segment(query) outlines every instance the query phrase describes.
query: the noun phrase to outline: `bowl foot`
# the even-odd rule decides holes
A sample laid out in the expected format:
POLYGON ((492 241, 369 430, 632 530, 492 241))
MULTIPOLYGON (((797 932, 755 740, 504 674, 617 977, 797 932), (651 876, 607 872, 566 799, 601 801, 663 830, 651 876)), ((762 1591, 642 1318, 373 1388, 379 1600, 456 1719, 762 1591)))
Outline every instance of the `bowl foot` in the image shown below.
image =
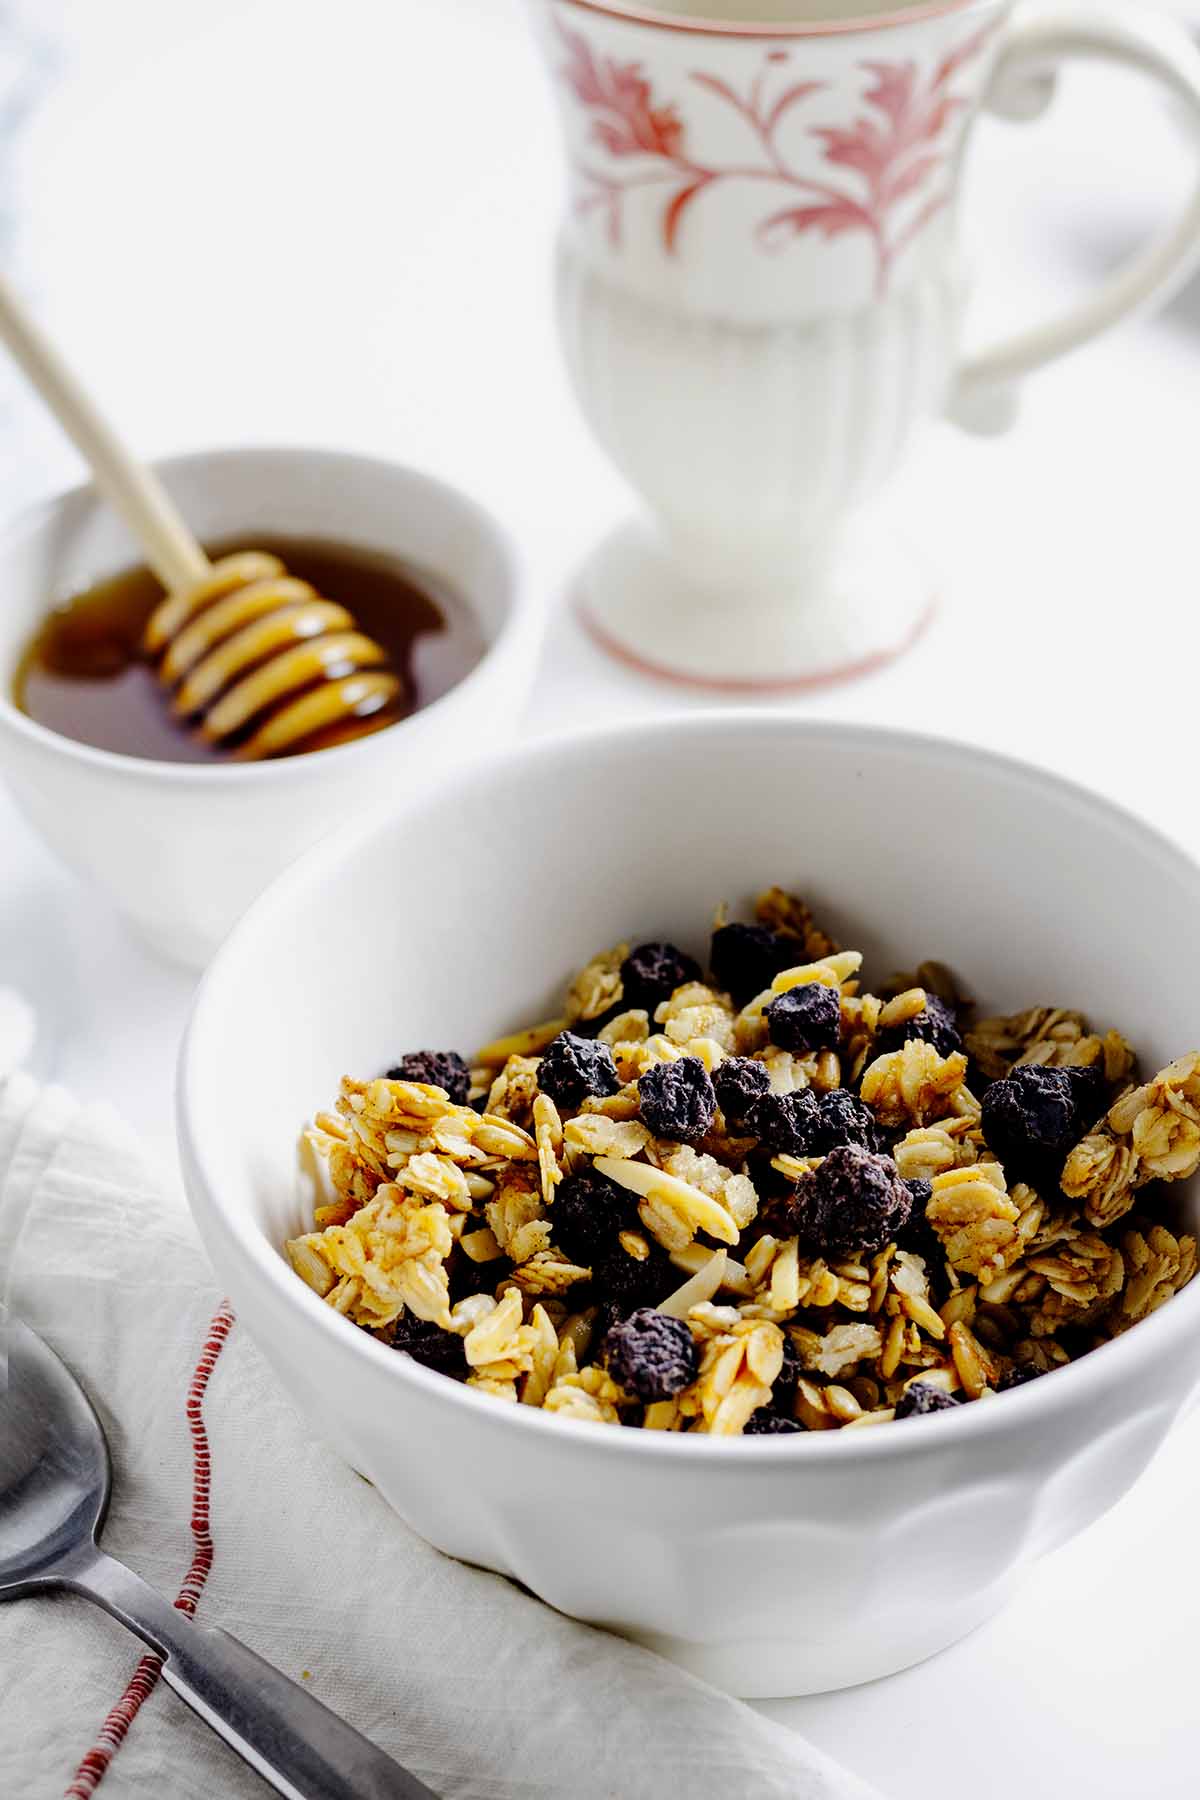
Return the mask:
POLYGON ((834 1634, 834 1639, 740 1640, 704 1644, 656 1634, 629 1633, 635 1640, 712 1685, 749 1701, 796 1698, 849 1688, 902 1672, 952 1647, 999 1612, 1015 1591, 1016 1578, 1007 1578, 964 1604, 919 1623, 904 1619, 889 1630, 876 1618, 868 1631, 834 1634))
POLYGON ((737 590, 736 577, 703 582, 681 569, 652 530, 638 522, 620 526, 591 553, 579 576, 576 601, 579 618, 595 641, 609 654, 647 676, 721 693, 800 692, 864 676, 903 654, 916 642, 936 609, 933 576, 901 537, 865 526, 814 578, 783 588, 737 590))

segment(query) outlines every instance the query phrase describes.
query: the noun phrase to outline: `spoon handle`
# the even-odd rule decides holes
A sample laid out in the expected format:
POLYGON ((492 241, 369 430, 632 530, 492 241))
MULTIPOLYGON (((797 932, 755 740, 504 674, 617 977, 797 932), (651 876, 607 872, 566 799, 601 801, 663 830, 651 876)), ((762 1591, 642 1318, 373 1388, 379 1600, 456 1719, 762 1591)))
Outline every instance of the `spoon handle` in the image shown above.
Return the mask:
POLYGON ((281 1794, 292 1800, 438 1800, 432 1791, 315 1698, 221 1628, 196 1625, 124 1565, 91 1546, 55 1573, 63 1585, 92 1599, 164 1657, 163 1677, 192 1709, 281 1794))

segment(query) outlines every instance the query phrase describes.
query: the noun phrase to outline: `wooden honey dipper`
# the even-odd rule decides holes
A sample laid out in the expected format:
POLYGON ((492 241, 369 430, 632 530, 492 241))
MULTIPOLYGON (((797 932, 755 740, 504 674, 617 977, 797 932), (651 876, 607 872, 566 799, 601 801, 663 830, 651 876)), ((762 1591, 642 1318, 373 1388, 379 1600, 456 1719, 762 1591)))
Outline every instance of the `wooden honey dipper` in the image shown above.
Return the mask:
POLYGON ((360 631, 347 608, 321 598, 310 584, 288 575, 279 557, 251 550, 210 561, 155 474, 128 451, 7 284, 0 277, 0 337, 87 462, 97 486, 139 541, 147 562, 167 592, 146 626, 143 647, 166 691, 181 728, 195 727, 213 745, 235 744, 239 759, 257 760, 366 735, 397 717, 405 686, 383 647, 360 631))

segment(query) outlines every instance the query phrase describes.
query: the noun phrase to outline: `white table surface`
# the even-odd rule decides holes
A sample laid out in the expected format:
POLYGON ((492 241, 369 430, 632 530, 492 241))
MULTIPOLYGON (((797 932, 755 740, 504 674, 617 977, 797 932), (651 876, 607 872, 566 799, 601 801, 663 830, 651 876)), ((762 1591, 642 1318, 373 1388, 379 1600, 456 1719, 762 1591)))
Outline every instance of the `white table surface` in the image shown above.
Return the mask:
MULTIPOLYGON (((610 665, 581 636, 563 602, 572 567, 628 499, 582 430, 556 356, 546 268, 560 180, 550 108, 515 0, 104 0, 57 0, 24 12, 59 43, 53 80, 4 176, 22 278, 105 402, 147 453, 229 441, 319 442, 371 450, 422 464, 470 486, 511 524, 551 619, 527 729, 534 733, 690 704, 610 665)), ((1196 550, 1200 495, 1200 286, 1159 319, 1048 375, 1029 393, 1021 428, 1006 440, 978 444, 936 427, 898 483, 892 502, 941 569, 944 607, 935 628, 905 663, 802 705, 808 715, 904 723, 1021 752, 1116 795, 1200 850, 1196 795, 1196 550)), ((1200 1483, 1200 1417, 1192 1417, 1135 1491, 1097 1527, 1042 1565, 1004 1616, 927 1666, 873 1687, 769 1707, 899 1800, 1194 1797, 1200 1760, 1200 1561, 1193 1552, 1200 1483)), ((1052 122, 1024 130, 989 125, 978 150, 968 228, 986 292, 977 329, 1061 302, 1165 215, 1186 189, 1187 161, 1172 121, 1137 85, 1087 70, 1068 80, 1052 122)), ((83 1094, 109 1098, 171 1159, 171 1069, 193 982, 150 958, 34 842, 0 791, 0 976, 35 1000, 44 1026, 36 1063, 83 1094)), ((24 395, 0 382, 0 493, 6 506, 74 477, 75 463, 24 395)))

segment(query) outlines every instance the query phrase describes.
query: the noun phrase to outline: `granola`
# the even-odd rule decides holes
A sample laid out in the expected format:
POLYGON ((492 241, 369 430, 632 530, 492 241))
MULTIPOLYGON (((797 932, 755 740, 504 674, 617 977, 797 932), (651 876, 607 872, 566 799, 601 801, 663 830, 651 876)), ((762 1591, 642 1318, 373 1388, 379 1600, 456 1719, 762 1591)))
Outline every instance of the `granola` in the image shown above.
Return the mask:
POLYGON ((1142 1082, 1130 1043, 1107 1023, 1095 1030, 1081 1011, 1044 1004, 979 1021, 952 971, 932 961, 867 991, 860 953, 839 948, 805 901, 775 886, 759 897, 752 925, 731 926, 720 908, 709 968, 669 943, 619 944, 588 961, 567 984, 559 1017, 508 1032, 469 1057, 420 1050, 400 1059, 389 1078, 343 1080, 337 1102, 303 1131, 302 1162, 313 1184, 312 1228, 286 1244, 294 1270, 324 1302, 384 1342, 491 1397, 585 1422, 727 1436, 859 1428, 928 1415, 1041 1378, 1142 1321, 1195 1277, 1198 1245, 1169 1216, 1166 1187, 1200 1171, 1200 1051, 1186 1055, 1142 1082))

